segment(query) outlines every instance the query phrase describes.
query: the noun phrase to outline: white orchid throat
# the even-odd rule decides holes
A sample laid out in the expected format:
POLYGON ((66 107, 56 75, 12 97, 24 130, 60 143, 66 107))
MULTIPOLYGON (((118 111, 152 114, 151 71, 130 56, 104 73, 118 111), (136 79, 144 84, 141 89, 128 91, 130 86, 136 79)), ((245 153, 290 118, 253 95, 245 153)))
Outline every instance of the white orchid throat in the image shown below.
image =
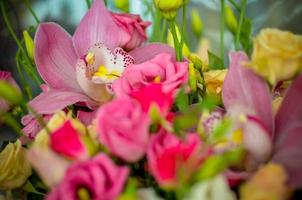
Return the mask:
POLYGON ((110 93, 112 93, 111 86, 112 82, 120 77, 127 66, 128 67, 134 63, 134 59, 126 52, 121 48, 116 48, 112 51, 102 43, 97 43, 88 49, 87 54, 82 58, 78 60, 76 68, 77 74, 77 80, 79 84, 86 94, 97 101, 103 101, 104 94, 98 94, 99 92, 104 93, 104 91, 100 92, 101 88, 96 88, 98 87, 105 86, 106 90, 110 93))

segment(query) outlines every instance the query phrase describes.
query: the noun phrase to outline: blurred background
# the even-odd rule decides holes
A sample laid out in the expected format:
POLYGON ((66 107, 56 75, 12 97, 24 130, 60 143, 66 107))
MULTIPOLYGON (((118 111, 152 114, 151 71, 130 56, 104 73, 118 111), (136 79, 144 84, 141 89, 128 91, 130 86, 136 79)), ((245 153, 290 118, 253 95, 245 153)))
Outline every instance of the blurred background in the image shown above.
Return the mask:
MULTIPOLYGON (((6 0, 6 13, 14 31, 18 38, 22 38, 22 31, 37 26, 37 21, 30 12, 30 7, 36 14, 38 19, 42 22, 52 21, 58 23, 63 27, 72 35, 77 25, 86 12, 88 8, 85 0, 6 0)), ((251 18, 253 23, 253 35, 257 34, 259 30, 265 27, 275 27, 280 29, 292 31, 297 34, 302 34, 302 0, 247 0, 248 4, 247 9, 247 16, 251 18)), ((219 55, 220 11, 220 0, 191 0, 188 7, 187 24, 187 41, 192 52, 197 48, 198 40, 192 33, 190 25, 190 10, 195 7, 203 20, 203 38, 207 38, 210 42, 211 47, 211 51, 219 55)), ((15 57, 18 47, 6 28, 2 14, 0 20, 0 70, 6 70, 12 72, 19 83, 19 78, 16 72, 16 62, 15 57)), ((130 12, 136 14, 140 14, 144 20, 151 20, 151 15, 144 3, 148 2, 152 3, 152 0, 129 0, 130 4, 130 12)), ((234 49, 232 41, 233 37, 230 32, 226 32, 225 37, 225 52, 234 49)), ((13 136, 1 133, 8 131, 2 126, 0 130, 0 141, 13 136)), ((112 11, 117 11, 112 0, 108 0, 108 6, 112 11)), ((33 91, 38 91, 37 85, 30 83, 32 87, 33 91)), ((152 32, 152 25, 147 32, 150 36, 152 32)), ((240 3, 240 0, 234 1, 240 3)), ((34 37, 33 31, 31 34, 34 37)))

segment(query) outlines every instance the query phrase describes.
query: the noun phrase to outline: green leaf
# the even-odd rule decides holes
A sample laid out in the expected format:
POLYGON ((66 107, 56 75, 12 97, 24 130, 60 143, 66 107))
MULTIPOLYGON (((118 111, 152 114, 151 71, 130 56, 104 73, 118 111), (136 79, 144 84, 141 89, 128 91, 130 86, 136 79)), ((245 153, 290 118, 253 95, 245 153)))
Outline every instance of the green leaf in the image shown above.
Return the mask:
POLYGON ((245 17, 243 21, 243 22, 240 35, 240 42, 242 46, 246 53, 250 55, 253 47, 252 36, 251 38, 252 30, 252 23, 251 19, 245 17))
POLYGON ((225 119, 219 123, 215 128, 212 134, 211 135, 211 139, 210 137, 211 143, 216 143, 220 141, 220 140, 224 138, 231 128, 232 127, 232 123, 231 120, 225 119))
POLYGON ((1 98, 10 103, 14 105, 16 105, 22 102, 22 96, 21 92, 20 92, 14 87, 12 85, 5 81, 0 81, 0 100, 1 98))
POLYGON ((208 50, 209 62, 209 69, 213 70, 218 69, 223 69, 225 68, 223 63, 222 59, 218 57, 218 56, 213 53, 209 51, 208 50))
POLYGON ((35 188, 30 181, 27 181, 23 187, 22 189, 25 191, 36 194, 43 195, 44 195, 44 194, 36 190, 35 188))
POLYGON ((213 177, 227 169, 230 166, 239 163, 243 157, 244 153, 244 152, 243 148, 239 147, 222 154, 219 154, 211 156, 206 160, 204 162, 201 167, 198 171, 196 175, 196 178, 198 181, 212 178, 213 177))
POLYGON ((188 96, 185 92, 183 87, 178 93, 176 98, 175 101, 176 105, 180 111, 184 112, 188 110, 189 105, 189 101, 188 96))

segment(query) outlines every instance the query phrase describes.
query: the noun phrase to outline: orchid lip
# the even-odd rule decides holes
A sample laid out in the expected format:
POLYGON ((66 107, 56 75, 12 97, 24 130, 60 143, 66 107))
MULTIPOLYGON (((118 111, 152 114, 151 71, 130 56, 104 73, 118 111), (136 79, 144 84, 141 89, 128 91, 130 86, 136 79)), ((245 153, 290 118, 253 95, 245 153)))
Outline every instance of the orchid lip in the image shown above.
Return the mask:
POLYGON ((105 102, 112 98, 113 91, 111 85, 116 79, 120 78, 126 67, 131 66, 134 62, 133 56, 131 56, 120 47, 116 48, 112 51, 107 46, 102 43, 97 43, 88 49, 87 53, 82 58, 78 60, 76 68, 77 74, 77 79, 78 83, 86 95, 98 102, 105 102))

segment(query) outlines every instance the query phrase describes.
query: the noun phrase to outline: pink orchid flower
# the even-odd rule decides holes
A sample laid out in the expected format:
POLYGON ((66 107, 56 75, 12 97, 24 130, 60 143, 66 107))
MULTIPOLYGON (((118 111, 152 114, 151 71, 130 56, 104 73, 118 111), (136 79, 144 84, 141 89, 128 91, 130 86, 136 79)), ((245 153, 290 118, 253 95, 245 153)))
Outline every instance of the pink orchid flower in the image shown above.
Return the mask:
MULTIPOLYGON (((282 164, 287 170, 289 177, 289 184, 295 188, 302 187, 302 129, 302 74, 297 78, 288 89, 278 112, 274 118, 272 110, 272 98, 268 86, 265 81, 256 75, 250 70, 245 68, 243 64, 248 61, 248 57, 242 52, 235 52, 230 54, 231 61, 230 68, 225 80, 222 92, 224 105, 228 111, 232 109, 234 105, 239 105, 248 111, 248 118, 246 124, 244 143, 252 154, 256 154, 256 159, 260 157, 260 161, 264 162, 270 160, 274 162, 282 164)), ((259 165, 261 162, 255 162, 259 165)))
POLYGON ((106 9, 103 0, 95 0, 91 8, 83 18, 72 37, 61 27, 54 23, 43 23, 39 25, 35 38, 35 60, 37 67, 39 73, 45 82, 50 87, 49 91, 43 92, 29 103, 35 110, 41 114, 51 114, 70 105, 80 102, 93 109, 102 103, 108 101, 112 98, 111 87, 111 83, 121 75, 125 68, 133 63, 140 63, 150 59, 162 52, 166 52, 174 55, 174 50, 165 45, 155 43, 136 48, 146 40, 145 29, 150 23, 142 22, 137 15, 123 15, 112 13, 106 9), (123 47, 127 50, 131 49, 130 53, 125 51, 121 48, 123 47))

